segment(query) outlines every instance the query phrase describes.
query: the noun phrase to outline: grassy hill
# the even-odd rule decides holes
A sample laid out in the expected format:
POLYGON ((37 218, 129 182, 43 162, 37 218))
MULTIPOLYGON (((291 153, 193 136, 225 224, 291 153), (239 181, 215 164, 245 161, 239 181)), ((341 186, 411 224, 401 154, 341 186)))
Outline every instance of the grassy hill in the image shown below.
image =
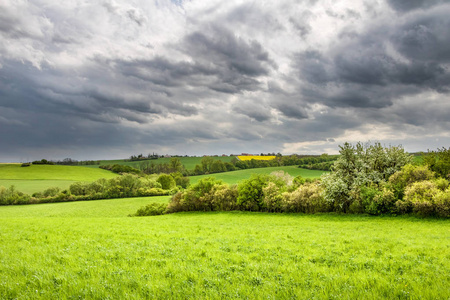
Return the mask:
POLYGON ((100 178, 112 178, 118 175, 109 171, 97 168, 87 168, 79 166, 44 165, 32 165, 28 167, 23 167, 19 164, 0 164, 0 186, 10 187, 8 186, 13 185, 17 188, 16 189, 29 194, 44 190, 49 187, 67 188, 71 183, 78 181, 94 181, 100 178))
POLYGON ((295 177, 300 175, 305 178, 317 178, 326 173, 325 171, 311 170, 303 169, 296 166, 280 166, 282 167, 277 167, 261 168, 241 170, 229 172, 210 174, 209 175, 191 176, 190 179, 191 184, 194 184, 203 178, 209 177, 213 177, 221 180, 228 184, 234 184, 245 179, 247 179, 253 174, 269 174, 273 172, 281 170, 286 172, 295 177))

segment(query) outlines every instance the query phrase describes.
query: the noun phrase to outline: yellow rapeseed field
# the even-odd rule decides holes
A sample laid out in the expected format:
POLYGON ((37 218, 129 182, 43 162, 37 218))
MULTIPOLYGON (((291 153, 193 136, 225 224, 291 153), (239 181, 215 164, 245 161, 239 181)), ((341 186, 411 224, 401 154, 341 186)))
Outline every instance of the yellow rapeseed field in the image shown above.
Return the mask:
POLYGON ((272 160, 276 158, 276 156, 237 156, 239 160, 243 161, 248 160, 254 159, 257 160, 272 160))

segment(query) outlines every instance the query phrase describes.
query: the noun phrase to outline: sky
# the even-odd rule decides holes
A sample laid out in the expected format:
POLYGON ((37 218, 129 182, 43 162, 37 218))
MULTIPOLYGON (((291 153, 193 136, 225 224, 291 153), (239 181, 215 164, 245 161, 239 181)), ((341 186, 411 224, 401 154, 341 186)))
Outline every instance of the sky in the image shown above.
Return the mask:
POLYGON ((279 0, 275 1, 201 0, 67 0, 0 0, 0 162, 20 162, 41 159, 59 159, 70 158, 80 160, 126 158, 132 155, 150 153, 188 155, 254 153, 310 154, 337 153, 344 142, 379 142, 387 146, 401 145, 409 152, 433 150, 450 146, 450 0, 279 0))

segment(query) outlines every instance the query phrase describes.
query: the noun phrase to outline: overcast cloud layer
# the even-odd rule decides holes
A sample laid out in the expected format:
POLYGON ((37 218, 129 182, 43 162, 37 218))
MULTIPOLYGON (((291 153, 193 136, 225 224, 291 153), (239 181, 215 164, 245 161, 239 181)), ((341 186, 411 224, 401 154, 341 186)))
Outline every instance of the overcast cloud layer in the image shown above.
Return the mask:
POLYGON ((141 0, 111 1, 2 0, 0 8, 0 161, 21 161, 45 158, 50 159, 74 158, 79 159, 121 158, 140 153, 178 154, 187 155, 276 152, 309 154, 336 153, 343 142, 379 141, 387 145, 403 145, 407 151, 424 151, 450 145, 450 0, 380 0, 338 1, 334 0, 224 1, 141 0))

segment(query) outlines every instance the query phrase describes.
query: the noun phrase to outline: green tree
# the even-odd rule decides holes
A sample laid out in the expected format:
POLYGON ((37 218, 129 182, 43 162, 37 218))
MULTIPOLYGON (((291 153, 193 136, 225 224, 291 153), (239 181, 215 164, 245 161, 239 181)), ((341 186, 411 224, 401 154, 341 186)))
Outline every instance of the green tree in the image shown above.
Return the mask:
POLYGON ((336 210, 347 212, 352 202, 359 199, 361 187, 370 185, 381 186, 388 180, 390 176, 412 161, 412 156, 405 152, 403 148, 399 146, 384 147, 379 143, 362 145, 359 141, 355 146, 349 143, 344 143, 340 148, 340 155, 332 167, 332 172, 322 176, 322 184, 324 188, 324 196, 326 200, 334 204, 336 210))
POLYGON ((221 160, 214 160, 210 167, 210 173, 214 173, 225 172, 226 170, 226 168, 224 164, 221 160))
POLYGON ((173 177, 167 174, 162 174, 157 178, 157 182, 161 184, 162 189, 167 190, 169 190, 175 187, 176 187, 176 183, 173 177))
POLYGON ((184 171, 184 167, 179 158, 173 157, 172 157, 169 164, 170 166, 171 172, 180 172, 182 173, 184 171))
POLYGON ((237 204, 244 210, 255 211, 261 211, 264 205, 263 201, 264 193, 263 189, 265 188, 270 181, 270 176, 265 174, 253 174, 250 178, 241 182, 238 186, 238 191, 239 195, 237 199, 237 204))
POLYGON ((214 159, 213 158, 209 156, 206 156, 201 159, 201 166, 204 174, 207 174, 211 172, 211 167, 214 161, 214 159))

